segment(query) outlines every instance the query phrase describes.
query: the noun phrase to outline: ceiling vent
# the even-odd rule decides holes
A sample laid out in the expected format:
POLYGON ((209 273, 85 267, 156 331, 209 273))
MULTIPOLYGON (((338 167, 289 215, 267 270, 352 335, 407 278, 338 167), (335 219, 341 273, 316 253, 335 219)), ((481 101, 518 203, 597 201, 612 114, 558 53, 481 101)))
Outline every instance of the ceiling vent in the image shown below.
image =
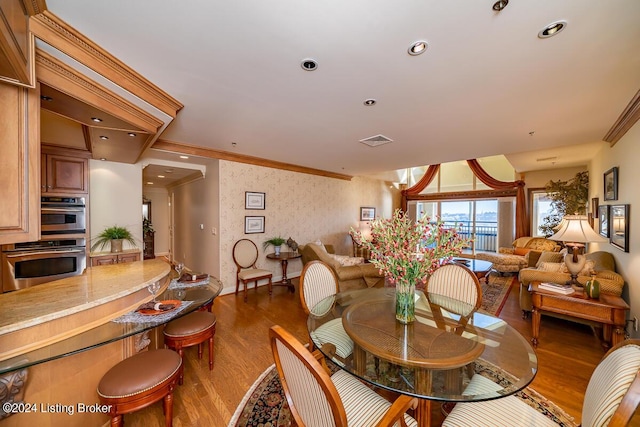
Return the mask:
POLYGON ((557 158, 557 156, 550 156, 552 157, 538 158, 536 160, 537 162, 541 162, 548 161, 556 160, 557 158))
POLYGON ((392 142, 393 140, 383 135, 379 134, 374 136, 363 139, 358 142, 360 142, 367 145, 372 147, 376 147, 384 144, 392 142))

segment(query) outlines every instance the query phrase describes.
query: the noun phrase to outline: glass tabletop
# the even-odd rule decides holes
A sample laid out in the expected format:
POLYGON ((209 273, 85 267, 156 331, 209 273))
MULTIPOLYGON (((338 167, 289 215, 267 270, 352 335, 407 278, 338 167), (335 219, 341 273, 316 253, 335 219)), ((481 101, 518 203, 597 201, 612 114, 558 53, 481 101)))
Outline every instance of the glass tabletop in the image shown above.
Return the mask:
POLYGON ((157 297, 158 301, 172 300, 184 302, 184 309, 175 310, 175 316, 169 316, 165 314, 157 316, 151 315, 141 316, 140 321, 131 322, 111 321, 82 333, 69 338, 44 347, 0 362, 0 374, 20 369, 68 356, 144 332, 190 313, 213 302, 214 298, 219 295, 223 287, 222 281, 210 275, 208 279, 186 283, 178 282, 175 276, 165 291, 157 297))
POLYGON ((313 308, 308 318, 308 329, 315 346, 339 367, 376 386, 400 393, 433 400, 452 401, 479 401, 507 396, 524 388, 533 380, 537 371, 537 357, 528 340, 504 321, 494 316, 477 311, 462 302, 440 295, 416 291, 416 321, 408 325, 401 324, 395 318, 395 288, 382 288, 342 292, 321 301, 313 308), (469 387, 473 377, 473 386, 469 387))

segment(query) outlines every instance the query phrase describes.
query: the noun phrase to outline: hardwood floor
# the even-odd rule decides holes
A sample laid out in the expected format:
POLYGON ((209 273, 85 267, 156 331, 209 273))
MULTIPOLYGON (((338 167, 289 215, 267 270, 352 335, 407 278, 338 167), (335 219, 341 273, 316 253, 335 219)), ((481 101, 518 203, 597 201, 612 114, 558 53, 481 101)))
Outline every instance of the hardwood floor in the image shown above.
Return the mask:
MULTIPOLYGON (((185 374, 184 385, 178 387, 174 395, 174 427, 193 426, 206 427, 227 425, 240 401, 256 379, 273 361, 268 342, 268 328, 276 324, 283 326, 303 342, 307 341, 306 317, 300 305, 296 285, 296 294, 290 294, 285 287, 274 287, 273 294, 270 299, 266 287, 261 287, 255 292, 251 288, 247 304, 243 302, 242 296, 227 295, 216 298, 213 310, 217 317, 214 370, 209 372, 206 351, 202 360, 198 360, 196 346, 185 350, 185 374)), ((582 401, 587 384, 593 370, 604 354, 599 341, 588 326, 549 317, 543 315, 537 353, 539 360, 539 371, 531 387, 561 407, 579 423, 581 418, 582 401)), ((518 302, 519 289, 514 286, 500 316, 526 337, 531 339, 531 319, 522 320, 518 302)), ((158 403, 125 417, 127 427, 163 425, 162 405, 158 403)), ((433 410, 434 425, 439 425, 442 418, 437 405, 433 405, 437 410, 433 410)), ((636 415, 630 425, 640 425, 640 416, 636 415)))

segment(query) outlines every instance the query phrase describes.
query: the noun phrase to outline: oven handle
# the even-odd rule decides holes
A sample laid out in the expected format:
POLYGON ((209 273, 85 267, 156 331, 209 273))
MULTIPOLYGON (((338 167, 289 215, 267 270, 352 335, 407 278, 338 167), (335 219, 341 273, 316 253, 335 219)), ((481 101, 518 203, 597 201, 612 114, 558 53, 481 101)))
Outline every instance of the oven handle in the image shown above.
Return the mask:
POLYGON ((67 208, 59 208, 45 207, 41 207, 42 212, 46 211, 53 212, 82 212, 86 209, 83 207, 79 207, 75 208, 71 207, 67 208))
POLYGON ((26 252, 10 253, 12 254, 7 253, 6 256, 8 258, 14 258, 27 256, 32 255, 50 255, 61 254, 80 253, 84 253, 86 250, 78 249, 68 249, 70 250, 47 251, 34 251, 26 252))

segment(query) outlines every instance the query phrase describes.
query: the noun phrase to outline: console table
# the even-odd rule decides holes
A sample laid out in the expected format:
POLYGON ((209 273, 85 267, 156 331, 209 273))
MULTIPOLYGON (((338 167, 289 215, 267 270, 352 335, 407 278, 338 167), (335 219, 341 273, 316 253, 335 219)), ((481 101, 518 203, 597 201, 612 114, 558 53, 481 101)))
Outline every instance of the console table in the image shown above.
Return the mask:
POLYGON ((619 296, 601 293, 599 299, 589 299, 583 292, 577 291, 572 294, 566 295, 543 290, 538 287, 539 282, 532 282, 529 288, 532 298, 533 309, 532 324, 532 344, 537 347, 540 327, 541 312, 553 312, 571 317, 595 322, 603 325, 603 347, 607 348, 624 340, 624 335, 626 319, 626 313, 631 307, 619 296))
POLYGON ((298 252, 280 252, 279 254, 271 253, 267 255, 267 258, 271 260, 278 260, 281 262, 282 272, 282 278, 280 282, 274 282, 273 285, 287 286, 288 290, 293 293, 295 289, 291 281, 287 276, 287 271, 288 261, 294 259, 300 258, 301 254, 298 252))

